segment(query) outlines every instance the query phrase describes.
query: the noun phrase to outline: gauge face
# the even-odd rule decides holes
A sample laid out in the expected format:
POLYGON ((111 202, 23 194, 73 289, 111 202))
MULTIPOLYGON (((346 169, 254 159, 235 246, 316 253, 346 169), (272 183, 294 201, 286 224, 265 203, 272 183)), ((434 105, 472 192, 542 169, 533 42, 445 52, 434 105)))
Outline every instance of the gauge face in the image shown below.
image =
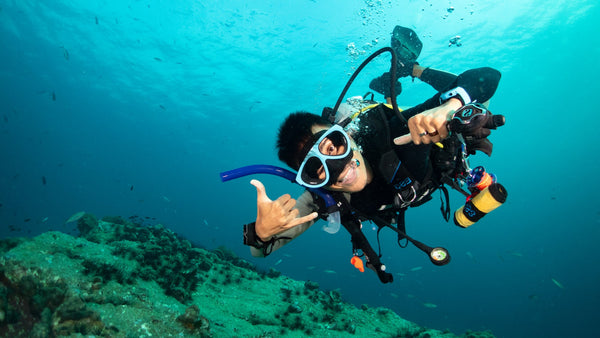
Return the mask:
POLYGON ((436 265, 443 265, 447 264, 450 260, 450 256, 447 250, 441 247, 438 247, 431 250, 430 254, 430 258, 432 262, 436 265))
POLYGON ((447 257, 447 253, 445 249, 439 248, 437 248, 432 250, 431 255, 432 258, 437 261, 442 261, 447 257))

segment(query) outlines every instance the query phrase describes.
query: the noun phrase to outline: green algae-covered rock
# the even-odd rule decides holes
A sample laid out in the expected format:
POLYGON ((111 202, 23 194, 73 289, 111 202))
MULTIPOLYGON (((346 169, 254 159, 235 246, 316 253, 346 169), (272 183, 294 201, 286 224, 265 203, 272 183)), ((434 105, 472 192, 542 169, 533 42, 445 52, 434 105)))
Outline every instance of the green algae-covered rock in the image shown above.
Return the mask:
MULTIPOLYGON (((343 301, 339 291, 322 291, 316 282, 296 281, 276 273, 263 273, 222 246, 214 252, 196 248, 163 226, 142 227, 121 218, 104 218, 96 223, 89 216, 85 235, 75 237, 59 232, 48 232, 34 238, 11 243, 0 257, 0 333, 4 336, 29 336, 34 337, 91 335, 109 337, 307 337, 456 337, 453 333, 424 328, 403 319, 388 309, 364 306, 359 309, 343 301)), ((493 337, 489 332, 467 332, 462 337, 493 337)))

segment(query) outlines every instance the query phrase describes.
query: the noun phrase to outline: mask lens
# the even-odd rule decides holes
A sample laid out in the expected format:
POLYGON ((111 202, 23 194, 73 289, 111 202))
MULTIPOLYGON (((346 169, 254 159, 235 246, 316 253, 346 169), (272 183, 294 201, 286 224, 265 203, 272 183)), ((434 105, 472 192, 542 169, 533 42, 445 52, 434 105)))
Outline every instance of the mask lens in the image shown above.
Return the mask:
POLYGON ((303 181, 312 185, 323 183, 326 179, 326 174, 324 171, 324 166, 322 161, 317 157, 312 157, 308 158, 301 173, 303 181))
POLYGON ((339 155, 343 154, 346 150, 347 146, 347 138, 343 133, 338 131, 334 131, 326 136, 321 142, 319 146, 319 150, 321 154, 328 156, 332 156, 339 155))

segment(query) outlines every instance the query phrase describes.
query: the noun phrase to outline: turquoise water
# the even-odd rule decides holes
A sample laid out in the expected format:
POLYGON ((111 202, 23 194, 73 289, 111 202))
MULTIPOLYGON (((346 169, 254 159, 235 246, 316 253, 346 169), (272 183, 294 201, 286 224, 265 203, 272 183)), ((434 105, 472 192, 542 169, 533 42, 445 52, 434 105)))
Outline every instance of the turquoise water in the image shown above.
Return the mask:
MULTIPOLYGON (((150 225, 159 222, 199 244, 211 248, 226 244, 241 256, 263 267, 273 266, 296 279, 317 281, 326 289, 340 288, 345 299, 354 303, 389 307, 405 318, 425 326, 456 331, 489 329, 501 337, 557 337, 594 335, 600 273, 593 255, 600 236, 599 184, 595 174, 600 170, 596 104, 598 93, 600 42, 597 23, 600 13, 596 1, 470 1, 181 1, 0 1, 0 6, 0 159, 0 231, 2 236, 32 236, 51 229, 75 233, 73 224, 63 225, 68 216, 82 210, 98 215, 139 216, 150 225), (477 154, 471 161, 495 172, 510 194, 506 204, 466 231, 446 223, 440 218, 437 199, 408 213, 408 233, 429 244, 449 248, 453 260, 447 267, 435 267, 414 247, 398 249, 392 233, 383 232, 383 260, 396 277, 393 284, 382 285, 370 270, 361 275, 349 264, 351 248, 347 234, 329 235, 316 227, 267 259, 253 259, 241 242, 241 226, 256 216, 255 191, 247 178, 221 184, 218 172, 246 165, 262 163, 280 165, 273 148, 277 126, 288 113, 299 109, 319 113, 324 106, 332 106, 351 73, 370 53, 389 44, 389 35, 396 23, 416 29, 424 44, 419 63, 457 73, 473 67, 492 66, 504 74, 489 110, 507 116, 507 124, 490 137, 496 146, 491 160, 477 154), (462 46, 449 45, 449 39, 460 34, 462 46)), ((400 105, 411 106, 435 94, 429 85, 403 78, 404 91, 398 98, 400 105)), ((384 56, 368 66, 349 91, 350 96, 366 93, 368 81, 385 70, 388 61, 384 56)), ((277 178, 261 176, 272 199, 284 193, 300 194, 301 188, 277 178)), ((462 197, 454 194, 451 206, 459 207, 462 197)))

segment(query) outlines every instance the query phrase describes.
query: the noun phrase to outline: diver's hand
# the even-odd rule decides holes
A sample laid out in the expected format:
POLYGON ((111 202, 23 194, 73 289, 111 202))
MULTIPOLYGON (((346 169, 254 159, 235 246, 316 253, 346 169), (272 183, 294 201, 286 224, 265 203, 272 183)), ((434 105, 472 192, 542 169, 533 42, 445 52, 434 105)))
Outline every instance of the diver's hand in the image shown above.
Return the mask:
POLYGON ((270 240, 272 236, 282 232, 293 227, 312 220, 318 217, 318 213, 314 212, 308 215, 299 218, 299 209, 295 209, 296 201, 288 194, 283 195, 274 201, 268 198, 264 185, 259 181, 254 179, 249 182, 256 187, 257 193, 257 217, 255 225, 255 229, 256 233, 262 241, 266 241, 270 240))
POLYGON ((438 142, 444 139, 448 136, 448 130, 447 125, 454 112, 462 106, 462 102, 456 98, 451 98, 443 104, 439 106, 415 115, 408 120, 408 126, 411 134, 403 135, 394 139, 394 144, 399 145, 403 145, 412 141, 415 144, 426 144, 438 142))

